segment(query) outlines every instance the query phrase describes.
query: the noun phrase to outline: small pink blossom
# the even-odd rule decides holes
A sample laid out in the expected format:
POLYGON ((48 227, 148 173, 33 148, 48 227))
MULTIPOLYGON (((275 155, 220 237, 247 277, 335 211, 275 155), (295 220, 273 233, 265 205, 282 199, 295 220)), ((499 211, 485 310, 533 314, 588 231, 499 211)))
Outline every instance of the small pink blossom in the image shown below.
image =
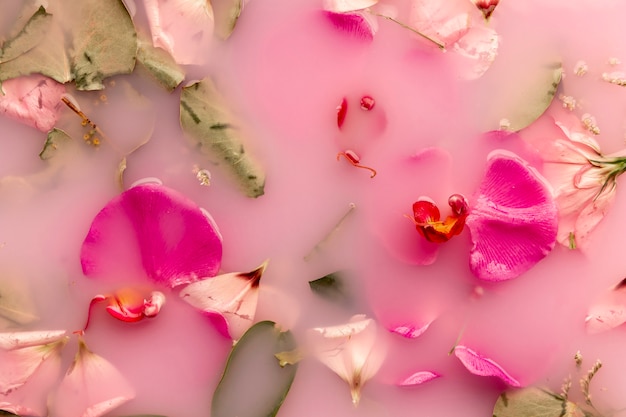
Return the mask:
POLYGON ((549 186, 541 176, 522 159, 513 153, 497 150, 489 155, 486 171, 466 223, 470 231, 473 245, 470 254, 470 269, 480 279, 491 281, 501 281, 515 278, 529 269, 546 256, 553 248, 556 241, 558 222, 558 212, 549 186))
POLYGON ((403 386, 407 387, 420 385, 440 377, 442 375, 429 371, 419 371, 414 373, 403 379, 396 384, 399 386, 403 386))
POLYGON ((559 227, 557 239, 559 243, 572 249, 586 246, 589 235, 604 217, 612 205, 615 195, 618 176, 626 170, 626 150, 612 155, 603 155, 597 142, 580 128, 571 128, 557 120, 556 124, 566 136, 549 139, 542 137, 530 137, 526 139, 539 150, 544 161, 544 172, 554 189, 555 197, 559 212, 559 227))
POLYGON ((83 339, 79 337, 79 349, 74 360, 62 381, 51 403, 51 417, 98 417, 103 415, 134 398, 135 394, 133 389, 121 373, 108 361, 88 349, 83 339))
POLYGON ((455 347, 454 352, 455 355, 468 370, 473 374, 481 376, 493 376, 497 377, 507 384, 513 387, 521 387, 521 384, 513 377, 506 372, 501 366, 491 359, 482 355, 479 353, 468 347, 459 345, 455 347))
POLYGON ((358 405, 361 395, 361 387, 377 373, 384 359, 386 352, 386 347, 379 338, 377 326, 373 320, 362 315, 354 315, 348 323, 327 327, 319 327, 311 329, 308 334, 309 343, 314 354, 314 356, 349 384, 353 404, 358 405))
POLYGON ((216 323, 219 331, 226 336, 238 340, 254 322, 258 300, 260 279, 267 265, 267 261, 255 269, 246 273, 229 273, 191 283, 181 290, 180 297, 194 307, 221 320, 216 323))
POLYGON ((65 93, 65 86, 49 78, 39 75, 29 75, 3 81, 0 93, 0 113, 45 132, 53 128, 59 117, 62 106, 61 98, 65 93))

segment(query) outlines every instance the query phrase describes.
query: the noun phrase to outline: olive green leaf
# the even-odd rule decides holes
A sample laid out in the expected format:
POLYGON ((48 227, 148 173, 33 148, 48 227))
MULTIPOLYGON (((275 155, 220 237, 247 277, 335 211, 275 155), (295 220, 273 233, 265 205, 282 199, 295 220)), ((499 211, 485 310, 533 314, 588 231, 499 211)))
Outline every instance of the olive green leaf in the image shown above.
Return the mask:
POLYGON ((542 389, 533 387, 508 391, 500 395, 495 405, 493 412, 493 417, 581 417, 586 416, 585 412, 575 404, 565 399, 558 395, 542 389))
POLYGON ((54 128, 48 132, 46 141, 42 150, 39 155, 40 159, 45 160, 52 158, 56 153, 58 149, 63 147, 67 145, 71 141, 71 137, 64 131, 58 128, 54 128))
POLYGON ((274 417, 277 413, 289 391, 297 370, 297 364, 280 364, 275 355, 296 349, 295 341, 290 331, 282 332, 273 321, 263 321, 256 324, 249 329, 234 346, 230 354, 222 377, 213 395, 211 411, 211 417, 274 417))
POLYGON ((222 39, 227 39, 232 33, 236 25, 238 19, 243 9, 243 0, 225 0, 227 1, 217 2, 212 5, 214 13, 215 25, 215 34, 222 39))
POLYGON ((255 198, 264 194, 265 174, 253 159, 245 145, 243 135, 238 122, 227 106, 224 99, 216 89, 210 77, 183 88, 181 95, 180 110, 180 119, 182 128, 191 139, 198 144, 202 151, 213 158, 217 158, 216 165, 225 164, 234 176, 243 192, 249 197, 255 198))
POLYGON ((318 279, 309 282, 309 285, 312 292, 330 301, 336 302, 345 305, 350 305, 352 302, 352 298, 349 294, 349 291, 345 283, 342 273, 340 271, 328 274, 318 279))
POLYGON ((185 74, 181 67, 177 64, 172 56, 164 50, 153 46, 152 41, 140 35, 138 41, 137 61, 153 76, 160 85, 169 91, 173 91, 185 78, 185 74))

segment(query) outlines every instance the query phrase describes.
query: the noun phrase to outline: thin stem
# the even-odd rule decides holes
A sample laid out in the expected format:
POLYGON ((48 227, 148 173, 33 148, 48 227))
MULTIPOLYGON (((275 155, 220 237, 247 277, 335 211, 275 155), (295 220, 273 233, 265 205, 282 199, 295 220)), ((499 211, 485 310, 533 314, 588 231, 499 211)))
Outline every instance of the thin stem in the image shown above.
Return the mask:
POLYGON ((333 236, 342 224, 353 211, 357 206, 353 203, 349 203, 349 207, 347 211, 337 222, 331 231, 318 243, 314 246, 308 254, 304 256, 304 260, 308 262, 312 258, 313 254, 320 250, 321 247, 325 245, 328 240, 333 236))
POLYGON ((409 30, 423 38, 435 44, 440 50, 445 50, 445 46, 444 44, 413 28, 403 23, 392 17, 385 15, 369 10, 367 11, 371 14, 385 19, 391 21, 408 30, 409 30))

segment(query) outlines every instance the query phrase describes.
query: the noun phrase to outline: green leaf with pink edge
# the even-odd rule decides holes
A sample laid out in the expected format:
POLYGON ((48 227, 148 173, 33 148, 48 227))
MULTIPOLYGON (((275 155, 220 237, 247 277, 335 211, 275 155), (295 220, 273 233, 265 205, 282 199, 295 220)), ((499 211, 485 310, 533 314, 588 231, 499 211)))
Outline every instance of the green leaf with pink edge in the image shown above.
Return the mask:
POLYGON ((276 323, 269 321, 262 321, 251 327, 234 346, 228 358, 223 375, 213 395, 210 416, 215 417, 256 417, 260 416, 273 417, 277 414, 289 391, 297 371, 297 364, 280 366, 277 354, 296 349, 296 342, 290 331, 281 331, 276 323))
POLYGON ((535 387, 529 387, 527 388, 507 391, 501 394, 496 403, 493 412, 493 417, 584 417, 589 416, 582 409, 572 402, 561 396, 544 389, 535 387))
POLYGON ((234 30, 237 22, 240 16, 244 6, 244 0, 226 0, 212 3, 215 21, 215 34, 222 39, 228 39, 234 30))
POLYGON ((225 165, 237 181, 241 190, 249 197, 255 198, 264 194, 265 174, 257 162, 253 159, 245 142, 244 135, 240 124, 230 110, 224 97, 219 93, 211 79, 207 77, 203 80, 182 88, 180 107, 180 120, 183 130, 194 142, 198 144, 203 152, 209 155, 211 159, 216 158, 216 165, 225 165))
MULTIPOLYGON (((0 63, 0 82, 23 75, 38 73, 49 77, 61 83, 74 81, 78 90, 99 90, 104 88, 103 80, 113 75, 131 73, 134 69, 137 50, 136 32, 129 14, 121 0, 87 0, 79 2, 67 2, 59 0, 50 0, 48 9, 41 7, 36 10, 22 28, 15 30, 18 34, 3 45, 3 54, 13 58, 0 63), (40 34, 45 31, 45 37, 40 34), (10 48, 7 53, 7 43, 10 48)), ((24 9, 23 14, 28 15, 28 9, 24 9)))
POLYGON ((507 94, 501 94, 482 110, 481 120, 478 126, 484 131, 499 130, 518 131, 530 125, 544 113, 553 101, 562 78, 563 71, 560 61, 533 68, 526 69, 512 77, 514 82, 505 81, 505 85, 494 86, 507 94))

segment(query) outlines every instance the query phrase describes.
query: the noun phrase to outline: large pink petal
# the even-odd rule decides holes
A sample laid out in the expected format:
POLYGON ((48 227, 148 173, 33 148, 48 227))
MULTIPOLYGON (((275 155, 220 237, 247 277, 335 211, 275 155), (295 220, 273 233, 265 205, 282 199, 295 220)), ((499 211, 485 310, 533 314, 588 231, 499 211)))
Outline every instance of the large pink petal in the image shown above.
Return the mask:
POLYGON ((133 389, 121 373, 108 361, 88 350, 83 341, 79 340, 79 350, 74 361, 62 381, 51 404, 51 416, 76 417, 99 417, 116 408, 133 398, 135 394, 133 389))
POLYGON ((513 387, 519 387, 522 385, 517 380, 510 375, 499 365, 491 359, 486 357, 467 347, 459 345, 455 347, 454 354, 471 373, 480 376, 494 376, 499 378, 507 384, 513 387))
POLYGON ((490 281, 501 281, 515 278, 529 269, 546 256, 553 248, 556 241, 558 222, 558 212, 550 190, 540 175, 523 160, 514 154, 503 151, 495 151, 488 157, 488 165, 475 202, 466 222, 470 230, 473 244, 470 259, 470 268, 478 278, 490 281))
POLYGON ((4 81, 1 88, 4 94, 0 93, 0 113, 43 131, 47 131, 53 128, 56 123, 63 105, 61 99, 65 91, 64 85, 42 75, 30 75, 4 81))
POLYGON ((213 223, 197 205, 179 193, 164 186, 153 184, 141 184, 126 191, 109 202, 96 216, 86 237, 81 250, 81 262, 84 274, 90 276, 109 276, 120 273, 124 267, 123 263, 131 263, 136 256, 149 278, 160 284, 171 287, 216 275, 220 266, 222 254, 221 238, 213 223), (122 242, 124 237, 132 242, 122 242))

